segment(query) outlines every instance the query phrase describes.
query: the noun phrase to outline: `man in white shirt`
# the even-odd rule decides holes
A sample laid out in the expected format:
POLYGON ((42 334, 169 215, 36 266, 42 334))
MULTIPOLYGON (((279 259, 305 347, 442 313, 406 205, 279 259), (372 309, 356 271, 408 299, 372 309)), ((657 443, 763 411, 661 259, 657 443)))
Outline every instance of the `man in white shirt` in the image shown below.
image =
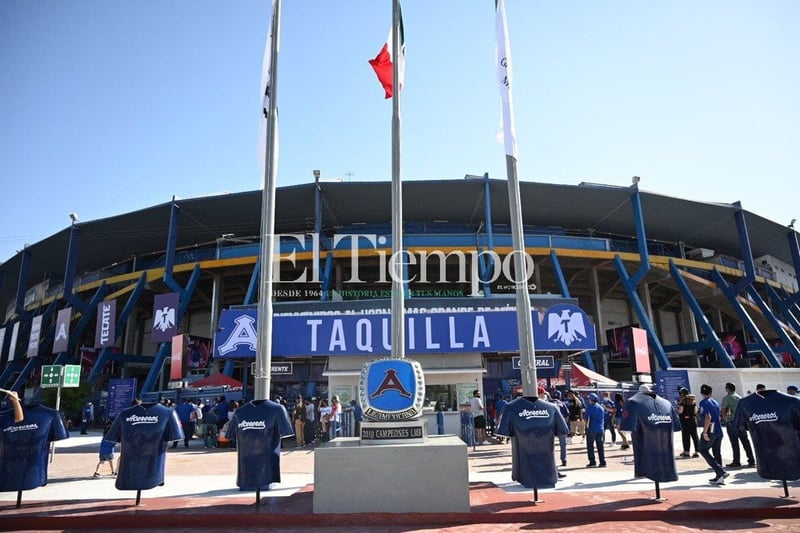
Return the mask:
POLYGON ((486 424, 484 408, 481 398, 480 391, 474 390, 472 399, 470 397, 470 409, 473 415, 474 427, 476 443, 485 444, 490 444, 486 437, 486 424))

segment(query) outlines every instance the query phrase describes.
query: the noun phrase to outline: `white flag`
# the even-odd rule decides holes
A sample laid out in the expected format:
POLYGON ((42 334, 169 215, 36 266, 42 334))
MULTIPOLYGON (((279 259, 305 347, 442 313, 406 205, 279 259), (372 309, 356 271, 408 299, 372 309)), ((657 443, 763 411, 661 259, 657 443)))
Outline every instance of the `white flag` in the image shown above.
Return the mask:
POLYGON ((508 36, 506 14, 503 0, 496 0, 496 37, 497 71, 498 85, 502 101, 502 118, 504 143, 506 154, 517 159, 517 150, 512 97, 512 67, 511 54, 508 36))
POLYGON ((277 0, 272 0, 272 6, 270 24, 268 35, 265 46, 262 67, 261 89, 262 101, 262 106, 260 110, 258 146, 258 154, 262 178, 262 187, 266 164, 266 153, 265 149, 267 141, 268 114, 270 106, 271 80, 272 75, 271 68, 271 59, 273 46, 277 49, 279 43, 273 43, 275 36, 275 32, 276 16, 275 18, 277 0))

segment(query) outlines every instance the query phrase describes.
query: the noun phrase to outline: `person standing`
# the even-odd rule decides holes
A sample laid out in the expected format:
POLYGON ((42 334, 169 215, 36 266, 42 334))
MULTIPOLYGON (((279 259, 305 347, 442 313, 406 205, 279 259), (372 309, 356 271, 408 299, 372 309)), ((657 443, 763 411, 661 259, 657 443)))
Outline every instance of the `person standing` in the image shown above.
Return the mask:
POLYGON ((80 435, 87 435, 87 429, 91 424, 93 416, 93 404, 88 400, 82 409, 82 412, 80 430, 80 435))
POLYGON ((624 450, 629 448, 629 443, 626 435, 621 428, 623 412, 625 407, 625 400, 623 394, 619 392, 616 392, 614 398, 614 409, 615 409, 613 421, 614 426, 621 437, 622 442, 620 449, 624 450))
POLYGON ((360 429, 363 418, 363 411, 361 407, 355 399, 350 401, 350 405, 353 411, 354 427, 354 431, 353 436, 360 437, 361 435, 360 429))
POLYGON ((292 412, 292 422, 294 427, 296 440, 296 447, 301 447, 305 446, 305 425, 307 421, 307 410, 305 404, 301 395, 298 395, 295 406, 292 412))
POLYGON ((748 467, 755 467, 755 459, 747 431, 741 431, 734 425, 734 420, 736 409, 742 397, 735 392, 736 389, 733 383, 728 382, 725 386, 726 396, 722 398, 721 409, 721 415, 725 424, 728 437, 732 448, 733 458, 732 462, 726 465, 728 467, 741 467, 740 456, 740 440, 748 460, 748 467))
POLYGON ((312 444, 316 438, 316 418, 315 407, 310 397, 305 400, 306 414, 306 423, 304 426, 304 442, 307 444, 312 444))
POLYGON ((721 451, 722 435, 719 403, 711 397, 713 388, 706 384, 702 384, 700 391, 703 398, 699 405, 699 412, 702 422, 702 429, 700 453, 715 473, 715 477, 709 482, 716 485, 724 484, 726 479, 729 475, 722 467, 721 451))
POLYGON ((610 393, 607 391, 603 391, 601 402, 605 414, 604 423, 605 430, 609 430, 611 437, 611 445, 616 445, 616 433, 614 425, 614 418, 616 411, 615 404, 610 398, 610 393))
POLYGON ((491 443, 486 439, 486 424, 484 406, 481 399, 480 391, 474 390, 472 399, 470 397, 470 410, 473 415, 474 428, 476 443, 487 445, 491 443))
POLYGON ((680 398, 677 403, 676 409, 679 415, 681 427, 683 450, 679 457, 690 458, 690 444, 693 442, 695 453, 691 456, 695 458, 699 456, 699 442, 697 432, 697 404, 695 395, 689 393, 688 389, 681 387, 679 391, 680 398))
MULTIPOLYGON (((175 411, 178 416, 184 435, 184 442, 185 448, 189 448, 189 441, 194 433, 195 424, 193 418, 195 411, 194 405, 190 403, 189 399, 184 399, 184 401, 175 407, 175 411)), ((173 442, 172 449, 177 447, 178 442, 177 440, 173 442)))
POLYGON ((604 408, 600 405, 598 395, 592 392, 588 396, 588 404, 585 411, 586 429, 586 436, 587 454, 589 461, 587 468, 602 467, 606 467, 604 451, 604 436, 605 430, 604 426, 605 412, 604 408), (595 447, 597 447, 597 455, 600 463, 595 461, 595 447))
MULTIPOLYGON (((553 395, 552 402, 558 409, 565 421, 569 418, 569 411, 566 404, 561 400, 561 391, 556 390, 553 395)), ((563 467, 567 466, 567 435, 562 433, 557 435, 558 440, 561 465, 563 467)))
POLYGON ((571 390, 567 392, 567 399, 566 403, 569 413, 568 421, 570 431, 568 435, 569 441, 567 442, 571 443, 571 439, 576 436, 584 436, 583 409, 583 403, 574 391, 571 390))
POLYGON ((341 415, 342 407, 338 395, 333 395, 331 401, 330 424, 330 438, 332 439, 336 438, 341 429, 341 415))

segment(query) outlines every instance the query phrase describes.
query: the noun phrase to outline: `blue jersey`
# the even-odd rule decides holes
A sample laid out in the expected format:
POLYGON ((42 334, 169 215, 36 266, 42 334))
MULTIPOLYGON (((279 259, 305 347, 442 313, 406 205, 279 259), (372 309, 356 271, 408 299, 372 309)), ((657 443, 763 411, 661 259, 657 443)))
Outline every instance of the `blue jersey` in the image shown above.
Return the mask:
POLYGON ((679 415, 673 405, 667 400, 654 394, 641 392, 636 394, 626 402, 620 427, 620 431, 631 431, 632 437, 635 476, 642 476, 657 482, 669 482, 678 480, 674 455, 673 433, 681 430, 679 415))
POLYGON ((800 398, 773 389, 748 395, 740 401, 736 410, 734 422, 736 428, 748 430, 753 441, 757 458, 757 472, 763 479, 792 480, 800 479, 800 398))
POLYGON ((191 416, 195 410, 194 406, 191 403, 185 402, 176 406, 175 410, 181 423, 186 424, 191 422, 191 416))
POLYGON ((557 477, 554 454, 554 436, 568 434, 569 430, 566 422, 557 407, 550 403, 536 398, 518 398, 505 405, 500 423, 494 434, 511 438, 512 448, 512 479, 529 488, 551 488, 555 486, 557 477))
POLYGON ((23 406, 24 420, 14 423, 13 409, 0 411, 0 492, 28 490, 47 484, 49 442, 69 438, 59 413, 55 410, 42 405, 23 406))
POLYGON ((710 415, 712 424, 709 433, 713 433, 716 434, 722 431, 721 419, 720 416, 721 412, 719 403, 710 396, 700 401, 699 406, 699 412, 698 412, 701 428, 704 428, 705 420, 705 415, 710 415))
POLYGON ((146 490, 163 484, 167 443, 185 438, 182 428, 175 411, 156 403, 132 406, 124 410, 117 416, 105 437, 108 441, 121 443, 123 452, 120 458, 120 463, 115 485, 118 490, 146 490))
POLYGON ((602 406, 597 402, 593 402, 589 401, 585 411, 585 417, 587 421, 587 432, 599 433, 603 433, 605 429, 604 420, 605 422, 605 412, 602 406))
POLYGON ((237 486, 244 489, 268 488, 269 483, 280 481, 280 460, 281 438, 291 436, 294 432, 287 411, 281 404, 268 400, 254 400, 237 409, 229 422, 226 437, 237 442, 238 464, 237 486))

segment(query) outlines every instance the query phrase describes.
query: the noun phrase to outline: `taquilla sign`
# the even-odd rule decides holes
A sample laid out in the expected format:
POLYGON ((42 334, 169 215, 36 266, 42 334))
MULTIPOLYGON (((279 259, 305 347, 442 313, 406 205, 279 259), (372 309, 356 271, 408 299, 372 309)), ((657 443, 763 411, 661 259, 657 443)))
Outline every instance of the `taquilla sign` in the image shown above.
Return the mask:
MULTIPOLYGON (((273 316, 273 356, 328 356, 347 355, 382 356, 391 354, 391 317, 388 313, 358 314, 304 313, 297 315, 273 316)), ((497 310, 438 312, 414 312, 405 314, 406 351, 408 355, 433 353, 513 352, 519 349, 515 311, 512 307, 497 310)), ((575 351, 596 349, 595 329, 582 309, 572 304, 558 304, 547 309, 534 311, 534 338, 537 351, 575 351)), ((255 357, 257 342, 257 311, 253 309, 229 309, 222 312, 219 330, 215 340, 215 358, 242 358, 255 357)))

